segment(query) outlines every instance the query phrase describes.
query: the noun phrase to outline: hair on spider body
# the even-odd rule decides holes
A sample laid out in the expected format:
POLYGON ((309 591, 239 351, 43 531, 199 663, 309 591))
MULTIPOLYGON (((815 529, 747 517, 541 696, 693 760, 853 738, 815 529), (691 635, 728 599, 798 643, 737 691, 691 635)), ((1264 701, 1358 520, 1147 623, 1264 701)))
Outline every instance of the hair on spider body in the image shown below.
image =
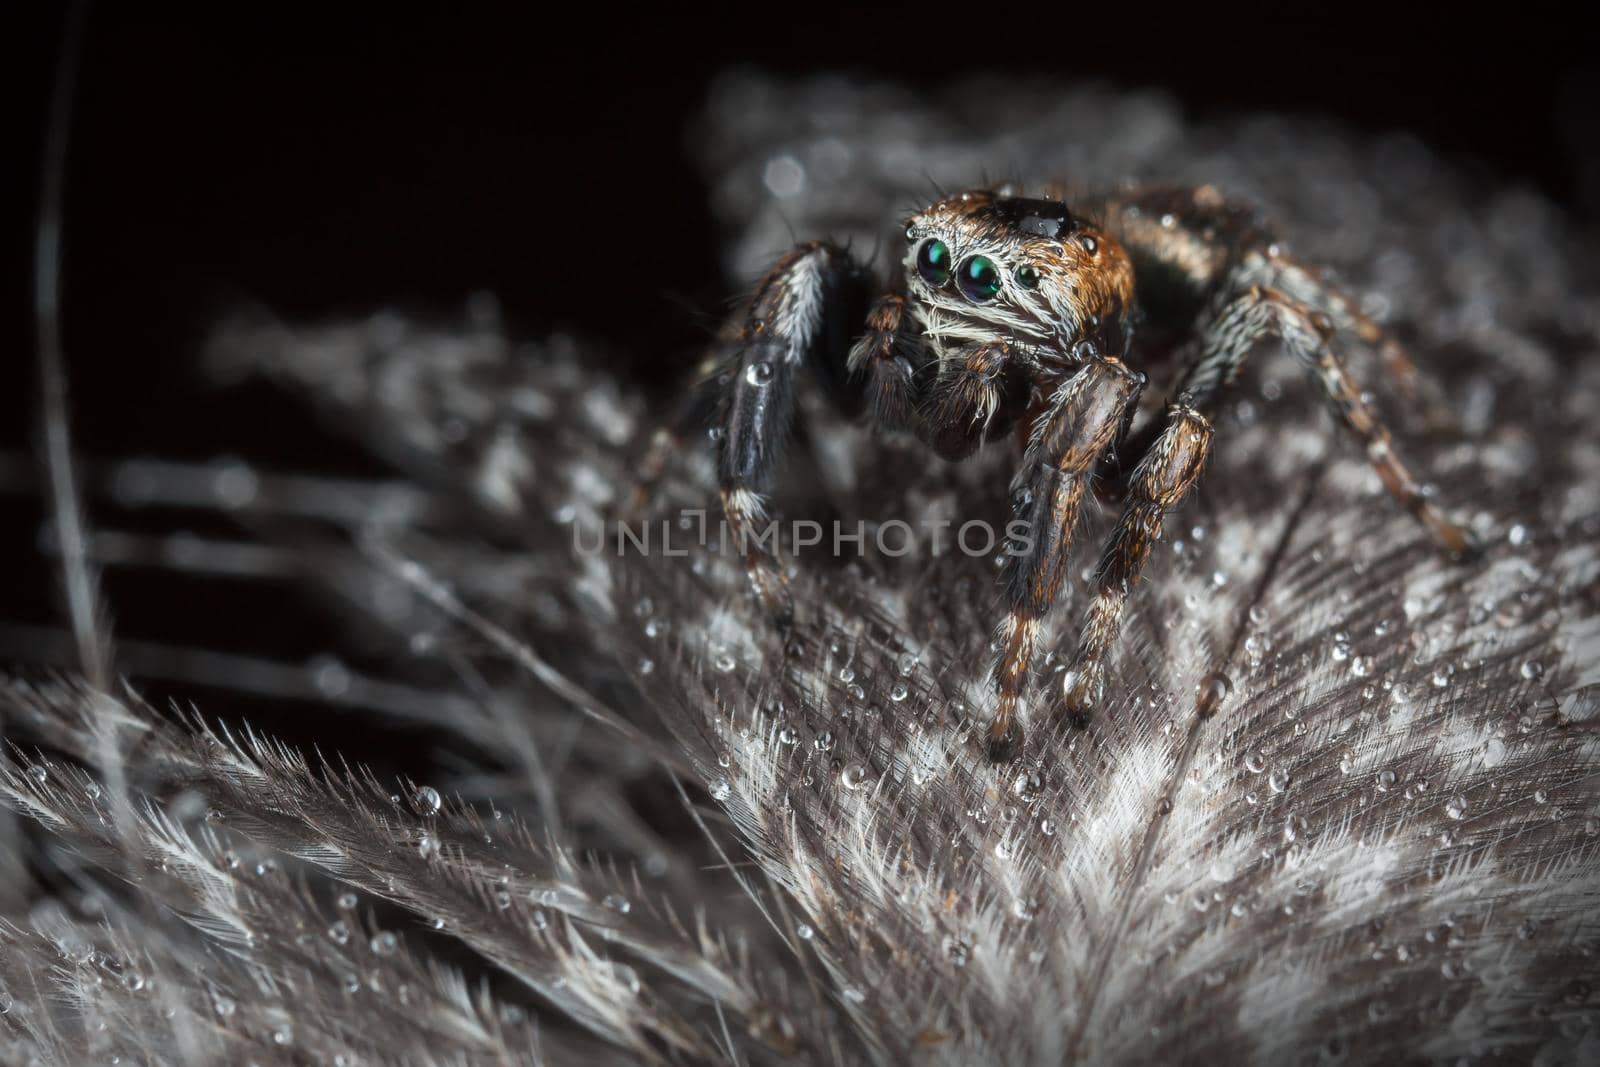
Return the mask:
POLYGON ((1022 732, 1015 721, 1044 620, 1065 585, 1072 537, 1085 495, 1099 474, 1118 489, 1123 512, 1093 574, 1090 601, 1058 704, 1077 720, 1103 704, 1107 666, 1128 600, 1169 513, 1180 507, 1201 477, 1214 437, 1211 415, 1249 354, 1271 337, 1297 358, 1341 425, 1357 440, 1387 490, 1450 556, 1465 557, 1473 547, 1466 532, 1437 509, 1404 465, 1379 414, 1344 366, 1335 343, 1346 332, 1379 347, 1390 384, 1412 394, 1418 379, 1402 347, 1316 272, 1284 255, 1256 214, 1206 187, 1138 189, 1105 200, 1092 219, 1058 199, 982 189, 941 197, 904 221, 905 248, 887 290, 873 300, 868 274, 845 249, 826 241, 805 241, 779 257, 723 331, 699 390, 647 455, 632 507, 641 508, 686 426, 711 415, 724 511, 757 594, 780 629, 787 629, 793 613, 783 573, 753 534, 795 406, 794 373, 809 367, 843 411, 913 433, 941 458, 959 460, 1021 425, 1027 445, 1011 487, 1014 512, 1031 530, 1031 548, 1003 559, 988 745, 996 759, 1013 752, 1022 732), (1161 415, 1134 438, 1128 432, 1146 383, 1134 323, 1158 338, 1179 338, 1187 357, 1161 415))

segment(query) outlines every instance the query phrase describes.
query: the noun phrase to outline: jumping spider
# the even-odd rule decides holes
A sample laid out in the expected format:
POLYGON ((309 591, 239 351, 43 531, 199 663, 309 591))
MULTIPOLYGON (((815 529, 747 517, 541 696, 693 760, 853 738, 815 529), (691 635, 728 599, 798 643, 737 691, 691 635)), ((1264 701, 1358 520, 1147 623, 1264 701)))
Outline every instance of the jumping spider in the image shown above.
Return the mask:
POLYGON ((1064 710, 1081 717, 1103 697, 1106 667, 1128 598, 1169 513, 1182 503, 1201 474, 1214 436, 1210 416, 1251 350, 1272 336, 1298 358, 1339 419, 1361 445, 1387 490, 1453 558, 1470 554, 1471 538, 1432 504, 1396 453, 1388 431, 1332 344, 1338 331, 1350 331, 1378 348, 1391 379, 1415 398, 1416 372, 1399 343, 1314 272, 1284 255, 1253 215, 1209 187, 1137 191, 1110 198, 1092 218, 1072 211, 1060 197, 1026 198, 1006 189, 948 195, 909 218, 895 286, 869 304, 869 277, 848 251, 823 240, 801 243, 780 257, 722 332, 707 362, 704 384, 647 454, 633 508, 641 507, 686 427, 712 421, 723 507, 757 594, 780 627, 787 627, 793 612, 783 573, 750 533, 763 514, 763 492, 793 415, 796 371, 808 365, 848 416, 867 411, 882 426, 912 431, 941 458, 958 460, 1016 430, 1025 452, 1011 486, 1013 509, 1033 532, 1034 550, 1005 558, 993 680, 998 702, 987 735, 992 756, 1003 759, 1021 736, 1013 720, 1043 620, 1064 584, 1072 532, 1087 488, 1097 479, 1124 500, 1121 520, 1103 551, 1079 645, 1063 684, 1064 710), (1190 353, 1162 418, 1131 440, 1128 433, 1145 381, 1132 344, 1135 323, 1160 338, 1187 340, 1190 353))

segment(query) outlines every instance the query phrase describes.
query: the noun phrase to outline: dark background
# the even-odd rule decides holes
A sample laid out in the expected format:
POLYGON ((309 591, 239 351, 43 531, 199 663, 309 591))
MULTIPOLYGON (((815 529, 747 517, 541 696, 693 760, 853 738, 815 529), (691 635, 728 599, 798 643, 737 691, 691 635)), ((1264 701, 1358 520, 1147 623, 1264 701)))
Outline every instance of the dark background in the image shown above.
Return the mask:
MULTIPOLYGON (((262 386, 217 393, 197 381, 193 356, 209 322, 243 300, 258 301, 293 319, 363 312, 383 303, 454 315, 473 291, 495 292, 514 333, 529 336, 558 326, 607 340, 659 383, 685 368, 709 313, 725 296, 703 189, 685 154, 684 135, 716 72, 740 64, 796 75, 834 69, 897 78, 925 88, 980 68, 1167 88, 1194 117, 1266 110, 1337 116, 1364 130, 1408 129, 1493 182, 1530 184, 1571 208, 1575 225, 1592 226, 1600 200, 1600 170, 1592 128, 1599 81, 1583 35, 1554 21, 1501 8, 1495 21, 1461 10, 1438 16, 1342 7, 1330 15, 1252 13, 1236 6, 1189 5, 1181 17, 1141 4, 918 5, 867 13, 837 5, 749 4, 631 12, 590 4, 561 5, 547 21, 522 8, 418 12, 397 4, 362 12, 278 4, 153 15, 134 5, 99 4, 88 12, 71 134, 66 196, 65 336, 74 388, 75 435, 86 457, 247 455, 269 467, 363 473, 379 470, 358 447, 315 428, 302 407, 262 386)), ((106 588, 123 633, 301 659, 340 641, 334 625, 272 596, 209 591, 160 572, 113 572, 106 588)), ((58 5, 13 10, 15 128, 5 153, 18 184, 8 242, 25 281, 50 78, 66 18, 58 5)), ((9 561, 0 584, 0 621, 47 622, 55 612, 49 570, 27 563, 42 512, 37 499, 0 496, 0 540, 9 561)), ((6 450, 31 445, 35 394, 25 285, 8 302, 0 414, 6 450)))

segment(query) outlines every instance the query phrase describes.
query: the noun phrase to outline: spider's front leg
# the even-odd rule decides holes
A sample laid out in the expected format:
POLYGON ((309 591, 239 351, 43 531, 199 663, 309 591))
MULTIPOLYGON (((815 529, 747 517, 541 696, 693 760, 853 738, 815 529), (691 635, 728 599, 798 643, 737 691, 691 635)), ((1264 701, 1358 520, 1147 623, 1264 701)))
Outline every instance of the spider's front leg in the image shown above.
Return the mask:
POLYGON ((1145 380, 1114 357, 1091 357, 1078 373, 1058 387, 1047 408, 1034 425, 1023 463, 1011 486, 1015 516, 1026 524, 1031 544, 1027 550, 1007 555, 1001 583, 1007 614, 997 629, 998 659, 993 673, 998 699, 987 737, 992 758, 1003 759, 1014 749, 1020 734, 1014 725, 1015 708, 1026 681, 1042 619, 1057 598, 1065 582, 1073 529, 1096 465, 1123 434, 1145 380))
POLYGON ((859 392, 853 387, 845 360, 852 335, 859 328, 867 299, 866 275, 845 250, 824 242, 807 242, 784 254, 757 285, 756 291, 724 332, 722 370, 712 379, 719 391, 714 424, 720 494, 728 526, 759 599, 780 630, 787 631, 794 613, 783 573, 774 557, 763 550, 757 527, 765 513, 764 493, 787 437, 795 406, 796 374, 804 364, 813 368, 832 397, 851 415, 861 408, 859 392))
POLYGON ((1128 482, 1123 514, 1102 555, 1094 579, 1095 595, 1090 605, 1074 661, 1063 682, 1063 703, 1067 713, 1081 716, 1093 710, 1103 697, 1107 658, 1120 632, 1124 607, 1161 532, 1166 515, 1180 506, 1200 477, 1211 444, 1212 426, 1185 395, 1169 408, 1164 430, 1139 460, 1128 482))

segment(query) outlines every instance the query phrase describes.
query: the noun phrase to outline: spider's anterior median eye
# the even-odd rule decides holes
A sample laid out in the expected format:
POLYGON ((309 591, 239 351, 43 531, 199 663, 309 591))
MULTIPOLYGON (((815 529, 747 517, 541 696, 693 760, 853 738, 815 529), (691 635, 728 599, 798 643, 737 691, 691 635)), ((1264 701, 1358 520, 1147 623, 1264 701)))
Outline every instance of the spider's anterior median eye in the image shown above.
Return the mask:
POLYGON ((948 283, 951 277, 951 257, 948 245, 935 237, 923 243, 917 252, 917 269, 923 280, 931 286, 941 287, 948 283))
POLYGON ((979 255, 970 257, 961 264, 957 277, 958 287, 967 298, 976 302, 984 302, 992 299, 999 293, 1001 286, 1000 272, 993 261, 984 256, 979 255))
POLYGON ((1036 289, 1041 279, 1038 270, 1031 266, 1022 266, 1016 270, 1014 275, 1017 285, 1025 289, 1036 289))

